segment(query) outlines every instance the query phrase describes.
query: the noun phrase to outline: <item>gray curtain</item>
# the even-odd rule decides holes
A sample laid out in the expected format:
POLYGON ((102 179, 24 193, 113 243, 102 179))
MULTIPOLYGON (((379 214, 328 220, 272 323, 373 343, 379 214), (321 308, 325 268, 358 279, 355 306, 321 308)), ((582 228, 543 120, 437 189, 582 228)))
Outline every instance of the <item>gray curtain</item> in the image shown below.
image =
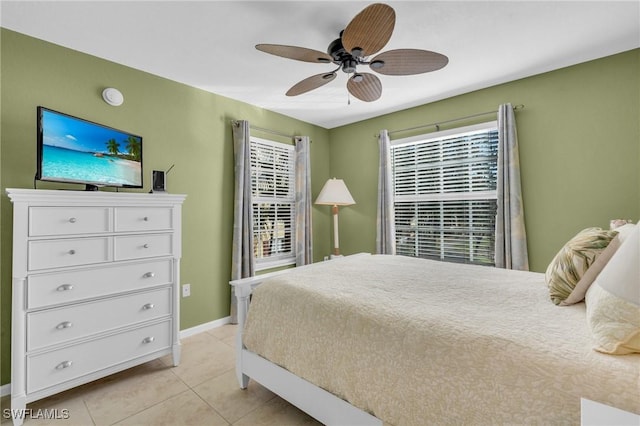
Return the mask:
MULTIPOLYGON (((250 150, 250 131, 249 122, 244 120, 232 122, 234 147, 235 169, 234 215, 231 280, 253 276, 255 272, 255 266, 253 254, 253 228, 251 181, 250 150)), ((237 300, 232 291, 231 296, 231 310, 230 314, 232 323, 237 323, 237 300)))
POLYGON ((308 136, 299 136, 295 138, 296 160, 296 187, 295 224, 296 240, 296 266, 300 266, 313 263, 312 238, 312 218, 311 214, 312 210, 311 183, 310 156, 310 140, 308 136))
POLYGON ((513 108, 510 104, 499 105, 498 114, 498 164, 497 197, 496 232, 495 241, 495 261, 496 267, 520 270, 529 270, 525 225, 520 176, 519 154, 515 118, 513 108))
POLYGON ((390 152, 390 141, 387 130, 381 130, 379 134, 379 168, 378 191, 377 219, 376 224, 377 229, 376 234, 376 252, 379 254, 396 254, 395 227, 394 201, 390 152))

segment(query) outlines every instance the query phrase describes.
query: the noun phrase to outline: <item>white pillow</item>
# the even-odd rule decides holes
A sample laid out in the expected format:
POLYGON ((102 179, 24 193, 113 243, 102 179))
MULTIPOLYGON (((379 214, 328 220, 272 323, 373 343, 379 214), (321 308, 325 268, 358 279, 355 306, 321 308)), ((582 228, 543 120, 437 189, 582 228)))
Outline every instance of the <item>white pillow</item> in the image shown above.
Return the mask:
POLYGON ((600 273, 586 294, 587 321, 595 344, 594 349, 606 353, 619 355, 640 352, 640 227, 636 225, 600 273))
POLYGON ((618 234, 600 254, 576 284, 574 288, 566 299, 560 302, 561 307, 577 303, 584 300, 586 292, 620 246, 628 237, 637 226, 633 224, 626 224, 614 229, 618 234))
POLYGON ((637 224, 628 223, 626 224, 621 226, 614 229, 618 232, 618 237, 620 240, 620 242, 624 242, 633 232, 635 228, 636 228, 640 225, 637 224))

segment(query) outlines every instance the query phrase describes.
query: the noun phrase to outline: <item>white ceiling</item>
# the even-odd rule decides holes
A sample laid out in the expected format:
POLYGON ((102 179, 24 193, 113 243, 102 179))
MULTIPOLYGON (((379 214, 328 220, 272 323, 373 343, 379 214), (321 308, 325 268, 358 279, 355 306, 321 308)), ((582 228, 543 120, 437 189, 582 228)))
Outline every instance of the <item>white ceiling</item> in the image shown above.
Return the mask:
POLYGON ((334 127, 605 56, 640 47, 640 1, 406 1, 387 1, 396 11, 396 26, 390 41, 382 51, 399 48, 414 48, 435 51, 449 56, 450 63, 440 71, 412 76, 379 76, 383 86, 382 98, 369 104, 352 98, 349 105, 345 74, 340 73, 334 81, 318 89, 296 97, 288 97, 283 94, 300 79, 334 69, 334 64, 318 64, 295 61, 257 51, 254 46, 259 43, 294 45, 323 51, 356 14, 373 1, 80 1, 23 1, 1 0, 0 23, 6 28, 292 117, 327 128, 334 127))

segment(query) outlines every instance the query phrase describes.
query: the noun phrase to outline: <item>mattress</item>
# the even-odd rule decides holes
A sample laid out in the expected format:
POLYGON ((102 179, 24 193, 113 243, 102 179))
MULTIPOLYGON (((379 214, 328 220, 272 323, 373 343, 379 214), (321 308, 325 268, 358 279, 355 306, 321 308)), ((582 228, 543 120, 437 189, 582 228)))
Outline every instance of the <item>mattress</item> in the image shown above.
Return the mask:
POLYGON ((357 255, 314 264, 267 280, 254 291, 243 335, 246 348, 392 425, 459 424, 580 424, 580 397, 585 398, 640 414, 640 355, 612 356, 593 351, 583 303, 559 307, 550 302, 543 274, 384 255, 357 255))

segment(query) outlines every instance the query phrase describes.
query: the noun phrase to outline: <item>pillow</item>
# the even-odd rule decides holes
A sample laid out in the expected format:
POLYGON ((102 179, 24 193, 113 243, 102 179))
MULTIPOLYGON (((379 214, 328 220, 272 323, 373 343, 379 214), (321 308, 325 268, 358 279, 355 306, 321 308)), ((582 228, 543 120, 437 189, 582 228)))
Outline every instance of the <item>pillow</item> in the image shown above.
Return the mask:
POLYGON ((566 299, 560 302, 560 305, 566 306, 583 301, 587 290, 622 243, 637 225, 626 224, 615 229, 618 234, 601 253, 587 270, 566 299))
POLYGON ((618 236, 620 239, 621 244, 629 235, 633 233, 634 229, 639 225, 631 224, 633 223, 628 223, 619 227, 615 228, 615 231, 618 232, 618 236))
POLYGON ((634 353, 640 353, 640 227, 636 227, 604 268, 586 294, 587 320, 591 332, 595 350, 606 353, 620 355, 634 353))
POLYGON ((619 232, 611 230, 604 230, 600 228, 588 228, 581 231, 569 241, 565 245, 554 258, 546 270, 545 279, 550 292, 550 299, 557 305, 569 297, 574 288, 590 267, 619 232))

